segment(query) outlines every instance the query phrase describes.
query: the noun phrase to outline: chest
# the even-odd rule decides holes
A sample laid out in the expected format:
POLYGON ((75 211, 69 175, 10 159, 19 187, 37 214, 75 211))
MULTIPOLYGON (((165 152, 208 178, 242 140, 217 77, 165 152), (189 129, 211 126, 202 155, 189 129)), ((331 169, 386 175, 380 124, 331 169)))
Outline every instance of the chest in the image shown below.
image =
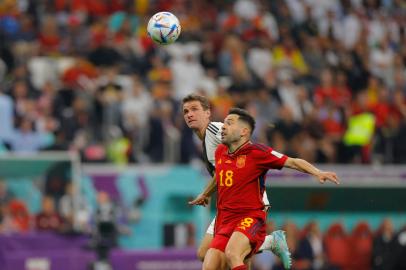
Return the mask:
POLYGON ((259 170, 257 170, 254 160, 248 155, 244 155, 231 156, 224 154, 220 155, 216 161, 216 176, 217 182, 219 187, 230 187, 243 184, 255 180, 258 176, 259 170))

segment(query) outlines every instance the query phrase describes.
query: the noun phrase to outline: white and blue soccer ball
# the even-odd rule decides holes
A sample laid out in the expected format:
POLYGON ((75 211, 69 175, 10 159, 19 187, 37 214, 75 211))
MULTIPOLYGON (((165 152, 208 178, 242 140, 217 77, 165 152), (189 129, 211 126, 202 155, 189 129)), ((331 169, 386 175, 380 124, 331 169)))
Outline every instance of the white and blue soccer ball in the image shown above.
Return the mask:
POLYGON ((181 27, 178 18, 170 12, 163 11, 165 12, 160 12, 153 15, 150 19, 148 23, 147 30, 148 34, 152 40, 156 43, 163 45, 167 45, 175 42, 178 38, 181 32, 181 27))

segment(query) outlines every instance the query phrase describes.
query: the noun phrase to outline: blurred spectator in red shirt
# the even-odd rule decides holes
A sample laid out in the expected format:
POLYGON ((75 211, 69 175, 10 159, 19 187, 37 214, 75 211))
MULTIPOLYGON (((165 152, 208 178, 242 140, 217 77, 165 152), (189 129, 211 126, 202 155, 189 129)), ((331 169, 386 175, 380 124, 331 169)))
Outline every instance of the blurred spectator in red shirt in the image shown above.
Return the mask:
POLYGON ((3 213, 2 232, 16 232, 20 233, 29 231, 31 226, 31 220, 30 215, 26 206, 24 202, 17 199, 12 199, 3 209, 3 213))
POLYGON ((35 228, 40 231, 46 231, 57 232, 62 231, 63 227, 63 222, 62 218, 55 210, 55 206, 53 198, 48 196, 45 196, 42 201, 42 211, 36 215, 35 220, 35 228))
POLYGON ((42 22, 41 29, 39 34, 40 50, 43 55, 55 55, 59 53, 60 49, 61 39, 57 21, 55 17, 50 15, 44 17, 42 22))
POLYGON ((320 106, 325 104, 329 101, 334 103, 332 104, 337 104, 339 99, 339 95, 335 81, 333 71, 329 69, 326 69, 322 71, 320 79, 321 81, 320 86, 316 87, 314 95, 314 100, 316 105, 320 106))

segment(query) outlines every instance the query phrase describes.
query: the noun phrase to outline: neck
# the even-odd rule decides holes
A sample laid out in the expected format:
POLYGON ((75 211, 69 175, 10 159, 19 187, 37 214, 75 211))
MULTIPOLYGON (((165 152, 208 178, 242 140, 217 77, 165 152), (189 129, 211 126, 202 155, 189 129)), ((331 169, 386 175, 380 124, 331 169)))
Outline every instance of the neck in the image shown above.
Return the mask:
POLYGON ((229 153, 233 153, 249 141, 249 139, 243 138, 237 142, 231 143, 228 147, 228 151, 229 153))
POLYGON ((209 122, 201 128, 199 129, 195 129, 194 131, 197 136, 198 136, 201 141, 205 140, 204 139, 206 130, 210 122, 209 122))

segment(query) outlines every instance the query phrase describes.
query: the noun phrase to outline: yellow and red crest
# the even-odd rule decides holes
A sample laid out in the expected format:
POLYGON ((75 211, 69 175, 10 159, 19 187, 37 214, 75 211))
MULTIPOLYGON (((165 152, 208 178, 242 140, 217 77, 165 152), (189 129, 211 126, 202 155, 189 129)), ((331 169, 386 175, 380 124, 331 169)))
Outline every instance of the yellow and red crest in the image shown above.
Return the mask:
POLYGON ((237 168, 241 168, 245 167, 246 157, 246 155, 240 155, 239 157, 238 155, 236 162, 236 166, 237 168))

